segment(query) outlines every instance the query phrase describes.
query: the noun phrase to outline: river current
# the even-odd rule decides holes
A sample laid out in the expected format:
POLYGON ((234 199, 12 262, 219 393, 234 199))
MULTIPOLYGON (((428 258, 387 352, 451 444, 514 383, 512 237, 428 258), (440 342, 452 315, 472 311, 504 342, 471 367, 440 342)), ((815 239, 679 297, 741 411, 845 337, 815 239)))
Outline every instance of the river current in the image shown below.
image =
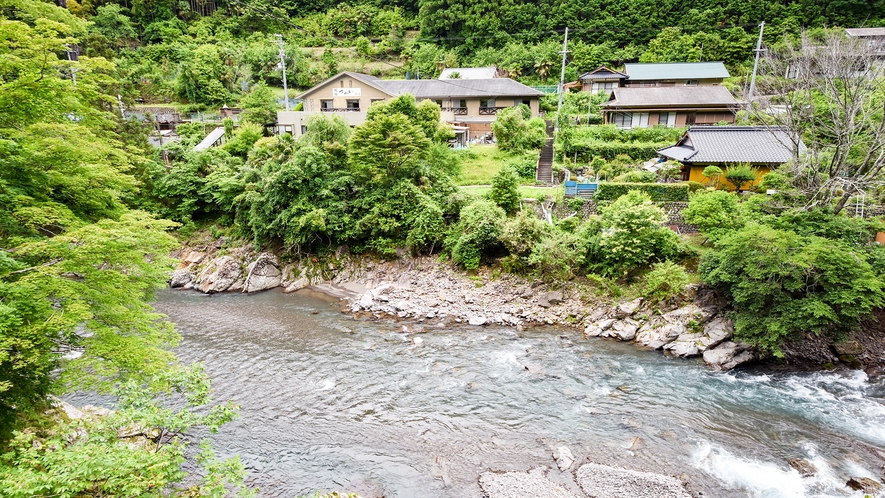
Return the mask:
POLYGON ((794 374, 748 372, 714 373, 698 361, 671 358, 624 343, 585 337, 577 330, 548 327, 518 331, 505 327, 426 327, 420 336, 402 334, 401 323, 358 320, 341 312, 340 303, 312 292, 205 295, 194 292, 163 290, 155 306, 175 322, 184 339, 176 353, 185 362, 203 361, 213 382, 215 401, 232 400, 241 406, 241 417, 212 437, 219 455, 239 454, 250 473, 249 482, 261 488, 261 496, 290 497, 319 490, 357 492, 368 497, 479 497, 478 475, 487 470, 526 470, 542 465, 551 466, 551 480, 562 480, 550 455, 553 448, 566 444, 582 460, 686 477, 693 492, 715 497, 799 497, 864 496, 844 486, 849 476, 881 479, 885 453, 885 384, 881 378, 871 382, 863 372, 794 374), (794 458, 808 459, 818 470, 815 477, 802 479, 787 463, 794 458))

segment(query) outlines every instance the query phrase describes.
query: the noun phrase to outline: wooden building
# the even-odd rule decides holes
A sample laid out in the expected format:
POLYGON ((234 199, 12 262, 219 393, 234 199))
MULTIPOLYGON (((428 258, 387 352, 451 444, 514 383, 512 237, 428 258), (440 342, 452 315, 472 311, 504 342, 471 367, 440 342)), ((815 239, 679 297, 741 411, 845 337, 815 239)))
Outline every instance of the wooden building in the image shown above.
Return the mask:
POLYGON ((656 126, 677 127, 696 125, 710 125, 722 123, 731 124, 735 122, 735 114, 739 104, 724 86, 707 86, 703 87, 626 87, 616 88, 611 92, 610 100, 603 105, 604 123, 616 125, 620 128, 644 128, 656 126))

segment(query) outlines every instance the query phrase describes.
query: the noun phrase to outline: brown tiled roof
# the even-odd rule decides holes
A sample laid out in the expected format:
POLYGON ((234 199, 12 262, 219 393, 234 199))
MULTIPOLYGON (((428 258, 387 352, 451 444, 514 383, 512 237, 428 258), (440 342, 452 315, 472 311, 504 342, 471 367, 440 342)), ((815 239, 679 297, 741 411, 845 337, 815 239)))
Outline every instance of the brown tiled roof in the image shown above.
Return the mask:
POLYGON ((608 108, 651 107, 662 107, 725 106, 736 106, 738 103, 727 89, 722 86, 678 86, 674 87, 629 87, 615 88, 612 92, 612 99, 603 105, 608 108))

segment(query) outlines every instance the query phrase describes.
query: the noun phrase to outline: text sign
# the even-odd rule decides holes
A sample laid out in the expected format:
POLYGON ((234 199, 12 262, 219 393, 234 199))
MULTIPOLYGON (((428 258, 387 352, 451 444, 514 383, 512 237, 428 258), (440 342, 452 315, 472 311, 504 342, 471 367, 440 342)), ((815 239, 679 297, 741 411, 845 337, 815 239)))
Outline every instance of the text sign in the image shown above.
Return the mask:
POLYGON ((333 97, 361 97, 361 88, 333 88, 333 97))

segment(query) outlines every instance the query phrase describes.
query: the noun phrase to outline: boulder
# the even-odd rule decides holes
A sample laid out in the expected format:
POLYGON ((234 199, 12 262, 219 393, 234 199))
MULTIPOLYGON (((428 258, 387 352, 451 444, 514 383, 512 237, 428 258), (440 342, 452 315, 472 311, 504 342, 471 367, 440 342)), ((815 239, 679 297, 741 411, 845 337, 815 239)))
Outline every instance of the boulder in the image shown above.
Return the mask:
POLYGON ((799 473, 801 477, 810 477, 814 475, 817 471, 815 467, 812 463, 807 460, 803 459, 795 459, 789 461, 789 465, 799 473))
POLYGON ((200 290, 205 293, 214 293, 223 292, 229 288, 232 284, 241 278, 242 274, 242 269, 240 263, 234 258, 230 256, 222 256, 210 262, 199 278, 200 290))
POLYGON ((275 255, 267 253, 261 253, 258 258, 247 267, 247 276, 244 285, 243 292, 247 293, 260 291, 280 286, 282 279, 282 274, 278 267, 278 261, 275 255))
POLYGON ((727 341, 712 349, 707 349, 703 354, 703 358, 705 362, 717 370, 729 370, 739 365, 750 361, 754 359, 754 354, 750 349, 749 345, 727 341))
POLYGON ((667 323, 663 324, 659 321, 646 323, 636 334, 635 341, 646 347, 653 349, 659 349, 676 339, 686 331, 685 326, 679 323, 667 323))
POLYGON ((468 318, 468 324, 470 325, 481 326, 486 324, 488 320, 485 316, 481 316, 477 315, 476 316, 472 316, 468 318))
POLYGON ((547 302, 551 305, 555 305, 561 303, 563 299, 563 295, 562 291, 552 291, 547 293, 546 298, 547 302))
POLYGON ((607 332, 607 336, 616 338, 622 341, 631 341, 636 337, 637 331, 639 328, 639 323, 631 319, 627 319, 622 321, 618 321, 612 324, 611 328, 607 332))
POLYGON ((190 271, 186 270, 176 270, 172 272, 169 281, 170 287, 174 288, 178 288, 183 287, 188 284, 192 282, 194 277, 190 271))
POLYGON ((838 355, 850 355, 855 356, 863 354, 865 350, 864 346, 860 342, 853 340, 844 341, 833 344, 833 348, 838 355))
POLYGON ((638 309, 642 302, 642 298, 638 298, 634 300, 627 303, 622 303, 618 305, 615 311, 616 318, 624 318, 633 314, 638 309))
POLYGON ((201 263, 204 259, 207 253, 194 250, 183 253, 180 257, 181 264, 186 264, 188 267, 201 263))
POLYGON ((610 329, 617 320, 612 318, 608 318, 592 323, 585 328, 584 334, 589 337, 596 337, 602 335, 602 333, 610 329))
POLYGON ((371 291, 366 291, 368 292, 364 293, 358 303, 360 307, 367 310, 371 308, 374 304, 371 291))
POLYGON ((702 352, 699 347, 699 343, 705 336, 699 333, 686 333, 679 336, 676 340, 665 345, 663 349, 677 356, 684 357, 689 357, 696 356, 702 352))
POLYGON ((732 338, 734 330, 734 322, 724 317, 720 316, 714 319, 705 325, 703 331, 707 339, 702 339, 703 348, 702 351, 717 346, 723 342, 732 338))
POLYGON ((575 459, 572 453, 567 446, 560 446, 554 450, 553 455, 552 455, 560 471, 565 471, 569 469, 574 464, 575 459))
POLYGON ((297 291, 306 287, 310 285, 309 281, 306 277, 302 277, 297 280, 289 285, 284 289, 284 293, 291 293, 297 291))
POLYGON ((867 477, 853 477, 846 482, 846 485, 850 488, 856 491, 863 491, 866 495, 877 496, 879 495, 883 488, 882 484, 875 480, 867 477))

